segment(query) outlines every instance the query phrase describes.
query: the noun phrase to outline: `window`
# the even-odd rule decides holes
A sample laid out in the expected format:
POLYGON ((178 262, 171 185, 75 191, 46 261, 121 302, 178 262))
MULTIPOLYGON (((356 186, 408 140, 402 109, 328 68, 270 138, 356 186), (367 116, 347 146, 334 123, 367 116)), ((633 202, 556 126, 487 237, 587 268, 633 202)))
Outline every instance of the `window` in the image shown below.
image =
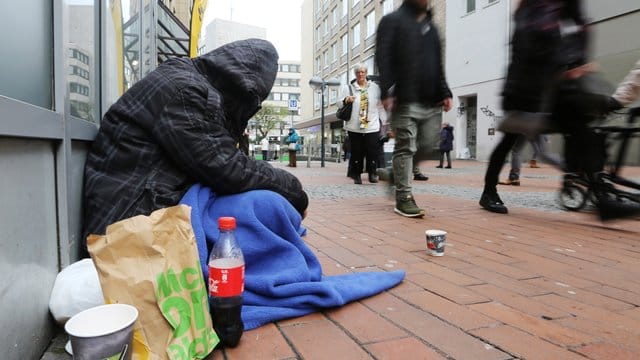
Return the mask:
POLYGON ((329 65, 329 60, 328 51, 324 51, 323 54, 324 66, 326 69, 329 65))
POLYGON ((375 70, 374 65, 374 56, 370 56, 370 57, 364 60, 363 63, 367 66, 368 70, 368 74, 370 75, 374 74, 375 70))
POLYGON ((383 16, 393 11, 393 0, 383 0, 382 5, 382 14, 383 16))
POLYGON ((329 92, 329 102, 330 104, 334 104, 336 103, 337 95, 337 90, 333 88, 331 88, 329 92))
POLYGON ((321 97, 320 93, 319 92, 314 90, 314 109, 316 110, 320 109, 321 97))
POLYGON ((323 21, 323 31, 324 35, 328 35, 329 33, 329 29, 328 18, 325 18, 323 21))
POLYGON ((281 100, 284 101, 288 101, 289 99, 289 93, 282 93, 281 96, 281 100))
POLYGON ((374 35, 375 33, 375 10, 372 11, 366 15, 366 34, 365 38, 369 38, 369 37, 374 35))
POLYGON ((342 0, 342 17, 347 16, 348 12, 348 8, 349 0, 342 0))
POLYGON ((342 50, 341 55, 343 55, 347 54, 348 50, 348 34, 346 34, 341 37, 342 46, 342 50))
POLYGON ((332 27, 336 27, 338 24, 338 11, 337 7, 334 7, 332 10, 332 27))
POLYGON ((320 57, 317 57, 315 61, 315 72, 318 73, 320 71, 321 67, 321 61, 320 57))
POLYGON ((293 93, 289 94, 289 99, 294 100, 299 100, 300 98, 300 94, 298 93, 293 93))
POLYGON ((332 63, 337 61, 338 60, 337 47, 337 43, 333 43, 331 47, 331 61, 332 63))
POLYGON ((474 0, 467 0, 467 13, 470 13, 475 11, 476 7, 476 1, 474 0))
POLYGON ((281 67, 281 71, 284 72, 289 72, 289 65, 287 64, 282 64, 281 67))
POLYGON ((276 101, 280 101, 281 99, 281 93, 273 93, 273 100, 276 101))
POLYGON ((316 43, 317 43, 321 42, 322 39, 321 28, 319 25, 316 29, 316 43))
POLYGON ((358 23, 352 27, 353 39, 353 43, 352 48, 355 48, 360 45, 360 23, 358 23))

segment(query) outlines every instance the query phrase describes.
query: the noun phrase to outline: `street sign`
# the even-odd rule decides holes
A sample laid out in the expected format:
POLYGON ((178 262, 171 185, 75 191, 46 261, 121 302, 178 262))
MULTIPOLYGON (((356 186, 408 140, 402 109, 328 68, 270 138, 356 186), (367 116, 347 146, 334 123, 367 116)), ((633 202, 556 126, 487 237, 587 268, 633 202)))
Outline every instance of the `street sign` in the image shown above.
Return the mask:
POLYGON ((296 99, 290 99, 288 102, 288 110, 293 111, 298 110, 298 100, 296 99))

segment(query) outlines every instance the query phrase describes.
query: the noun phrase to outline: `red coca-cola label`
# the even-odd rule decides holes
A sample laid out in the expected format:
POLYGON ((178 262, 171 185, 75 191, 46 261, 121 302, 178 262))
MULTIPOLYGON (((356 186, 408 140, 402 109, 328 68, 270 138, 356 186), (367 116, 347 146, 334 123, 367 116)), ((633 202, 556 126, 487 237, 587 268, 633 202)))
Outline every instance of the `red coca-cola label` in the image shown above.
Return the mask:
POLYGON ((226 297, 237 296, 242 295, 244 288, 244 272, 245 266, 243 265, 232 267, 215 267, 214 261, 209 264, 209 293, 211 296, 226 297))

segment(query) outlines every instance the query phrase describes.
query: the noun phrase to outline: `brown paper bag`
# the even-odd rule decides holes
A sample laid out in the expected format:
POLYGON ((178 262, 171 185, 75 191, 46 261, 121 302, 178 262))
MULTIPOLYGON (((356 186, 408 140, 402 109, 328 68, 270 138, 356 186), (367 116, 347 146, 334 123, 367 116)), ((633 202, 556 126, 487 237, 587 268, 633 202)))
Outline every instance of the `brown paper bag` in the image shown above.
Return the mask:
POLYGON ((203 359, 213 350, 219 340, 213 329, 209 310, 207 293, 200 265, 195 239, 190 220, 190 207, 182 205, 158 210, 147 216, 137 216, 109 225, 104 236, 92 235, 88 236, 88 249, 97 268, 106 303, 126 303, 134 306, 140 311, 134 335, 133 360, 178 359, 203 359))

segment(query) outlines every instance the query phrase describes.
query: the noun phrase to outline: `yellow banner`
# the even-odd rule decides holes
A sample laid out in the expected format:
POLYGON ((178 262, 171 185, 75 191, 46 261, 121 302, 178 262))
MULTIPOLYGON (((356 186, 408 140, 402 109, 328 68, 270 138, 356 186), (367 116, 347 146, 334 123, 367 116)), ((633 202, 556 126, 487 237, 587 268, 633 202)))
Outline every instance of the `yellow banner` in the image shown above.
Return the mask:
POLYGON ((207 0, 194 0, 192 11, 190 29, 190 37, 189 56, 193 58, 193 57, 197 56, 198 42, 200 36, 203 18, 207 3, 207 0))
POLYGON ((117 69, 118 79, 118 94, 121 95, 124 93, 124 65, 123 42, 123 28, 122 30, 123 22, 122 15, 121 0, 111 0, 111 12, 112 18, 114 25, 115 34, 116 54, 117 69))

